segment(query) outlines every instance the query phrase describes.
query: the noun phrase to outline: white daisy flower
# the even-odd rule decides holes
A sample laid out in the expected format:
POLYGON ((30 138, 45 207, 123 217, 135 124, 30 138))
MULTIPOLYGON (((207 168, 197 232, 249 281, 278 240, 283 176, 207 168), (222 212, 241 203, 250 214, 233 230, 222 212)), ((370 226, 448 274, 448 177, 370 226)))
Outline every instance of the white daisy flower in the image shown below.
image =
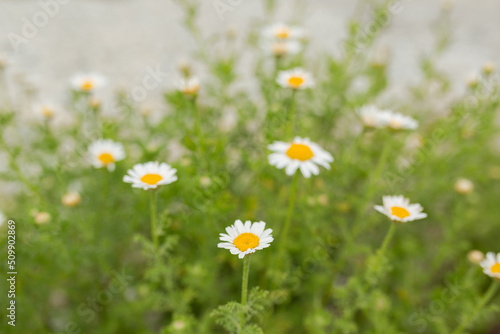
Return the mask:
POLYGON ((125 157, 125 152, 122 144, 109 139, 102 139, 92 143, 89 147, 89 155, 90 161, 95 168, 99 168, 106 167, 109 171, 113 171, 115 168, 115 162, 123 160, 125 157))
POLYGON ((373 105, 367 105, 359 108, 358 114, 361 118, 363 125, 367 127, 378 128, 386 127, 390 118, 390 112, 386 110, 382 110, 377 107, 373 105))
POLYGON ((245 255, 253 253, 257 250, 260 250, 269 247, 274 238, 272 236, 272 229, 265 229, 266 223, 262 221, 252 223, 251 221, 247 221, 243 224, 241 220, 236 220, 234 225, 227 227, 226 230, 227 234, 223 233, 220 234, 220 240, 224 241, 216 245, 220 248, 229 249, 231 254, 237 255, 241 260, 245 255))
POLYGON ((417 128, 418 126, 418 122, 412 118, 398 113, 393 112, 389 112, 389 117, 387 121, 387 127, 388 127, 394 130, 413 130, 417 128))
POLYGON ((95 73, 78 73, 71 78, 71 84, 74 90, 88 93, 92 92, 101 87, 106 83, 106 79, 102 75, 95 73))
POLYGON ((265 28, 262 33, 263 37, 269 39, 285 40, 296 39, 301 39, 304 35, 304 30, 301 28, 293 26, 290 26, 284 23, 276 23, 272 25, 265 28))
POLYGON ((186 95, 196 95, 198 92, 200 88, 200 82, 198 78, 196 77, 191 77, 189 78, 183 79, 178 81, 176 85, 177 89, 181 92, 186 95))
POLYGON ((500 279, 500 253, 496 254, 492 252, 487 252, 486 257, 480 264, 483 269, 483 272, 487 275, 494 278, 499 279, 500 279))
POLYGON ((325 167, 326 169, 330 169, 330 165, 334 160, 331 154, 322 149, 320 146, 310 141, 309 138, 305 138, 295 137, 293 142, 289 143, 277 141, 267 147, 273 152, 268 157, 269 163, 279 169, 286 168, 286 175, 294 175, 299 168, 304 177, 308 178, 312 175, 319 175, 319 169, 318 165, 325 167))
POLYGON ((43 119, 49 119, 53 118, 56 113, 56 110, 54 106, 50 104, 46 103, 34 105, 33 109, 37 116, 38 116, 43 119))
POLYGON ((427 214, 422 212, 424 210, 420 204, 410 204, 410 200, 401 195, 397 196, 383 196, 383 206, 376 205, 375 209, 388 217, 393 221, 403 222, 404 223, 425 218, 427 217, 427 214))
POLYGON ((313 87, 315 83, 311 73, 306 71, 301 68, 295 68, 290 70, 284 71, 280 71, 276 80, 278 84, 282 87, 286 88, 290 88, 300 90, 308 88, 313 87))
POLYGON ((141 188, 145 190, 155 189, 160 186, 172 183, 177 180, 176 170, 166 163, 160 163, 156 161, 154 162, 148 162, 144 164, 137 164, 133 166, 133 168, 128 170, 128 175, 124 175, 123 181, 127 183, 132 183, 132 187, 137 188, 141 188))
POLYGON ((278 56, 293 55, 298 53, 301 51, 302 47, 301 43, 295 40, 285 41, 275 40, 277 41, 267 41, 267 40, 261 44, 261 47, 265 52, 274 56, 278 56))

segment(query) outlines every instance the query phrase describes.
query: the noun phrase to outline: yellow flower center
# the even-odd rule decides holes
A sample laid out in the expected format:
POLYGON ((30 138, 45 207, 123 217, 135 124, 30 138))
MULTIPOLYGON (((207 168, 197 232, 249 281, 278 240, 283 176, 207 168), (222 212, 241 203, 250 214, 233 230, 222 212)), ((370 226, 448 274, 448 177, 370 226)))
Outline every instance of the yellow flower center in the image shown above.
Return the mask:
POLYGON ((154 185, 156 184, 163 179, 161 175, 157 174, 147 174, 140 178, 141 181, 150 185, 154 185))
POLYGON ((233 241, 233 245, 235 245, 241 252, 245 252, 246 250, 256 248, 259 244, 259 237, 252 233, 242 233, 233 241))
POLYGON ((302 78, 297 76, 293 76, 288 79, 288 84, 294 88, 298 88, 299 87, 304 83, 304 79, 302 78))
POLYGON ((409 216, 410 216, 410 214, 408 210, 404 208, 400 207, 392 207, 391 210, 392 215, 393 215, 401 219, 403 219, 409 216))
POLYGON ((200 87, 197 83, 196 85, 187 85, 182 92, 185 94, 192 95, 196 95, 194 94, 198 93, 200 87))
POLYGON ((98 158, 103 164, 103 165, 107 165, 114 162, 114 157, 109 153, 103 153, 99 155, 98 158))
POLYGON ((391 122, 389 122, 392 128, 396 129, 400 129, 402 126, 401 122, 397 120, 393 120, 395 119, 391 120, 389 121, 391 122))
POLYGON ((273 54, 278 55, 282 55, 287 53, 287 48, 285 44, 283 43, 276 43, 272 46, 272 50, 273 54))
POLYGON ((93 89, 94 85, 92 81, 90 80, 86 80, 82 83, 81 88, 84 91, 89 91, 93 89))
POLYGON ((312 151, 309 146, 302 144, 292 143, 290 147, 286 152, 286 155, 292 159, 296 159, 302 161, 306 161, 311 159, 314 155, 312 151))
POLYGON ((43 116, 49 118, 53 116, 53 113, 51 109, 46 107, 42 107, 42 108, 41 112, 43 116))
POLYGON ((491 268, 491 272, 494 274, 500 274, 500 263, 495 263, 491 268))
POLYGON ((290 34, 290 30, 287 28, 281 28, 283 29, 279 29, 276 33, 276 37, 278 38, 285 39, 289 38, 290 34))

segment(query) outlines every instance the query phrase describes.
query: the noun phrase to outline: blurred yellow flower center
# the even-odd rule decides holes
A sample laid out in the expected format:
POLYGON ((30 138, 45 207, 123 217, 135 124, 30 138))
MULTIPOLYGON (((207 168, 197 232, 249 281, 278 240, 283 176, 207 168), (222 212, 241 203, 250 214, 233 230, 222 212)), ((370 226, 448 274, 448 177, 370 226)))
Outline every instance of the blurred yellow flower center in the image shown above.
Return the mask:
POLYGON ((286 54, 287 52, 286 44, 282 43, 275 43, 272 48, 272 50, 273 54, 278 55, 286 54))
POLYGON ((491 268, 491 272, 495 274, 500 274, 500 263, 495 263, 491 268))
POLYGON ((104 165, 107 165, 114 162, 114 160, 113 156, 109 153, 103 153, 99 155, 98 158, 104 165))
POLYGON ((51 117, 52 117, 53 113, 51 109, 46 107, 42 107, 42 115, 48 118, 51 117))
POLYGON ((184 88, 183 93, 186 94, 192 95, 196 94, 199 90, 200 86, 197 84, 195 85, 188 85, 184 88))
POLYGON ((295 88, 300 87, 303 83, 304 82, 303 78, 295 76, 294 77, 290 77, 288 80, 289 85, 295 88))
POLYGON ((245 252, 246 250, 256 248, 259 244, 259 237, 252 233, 243 233, 236 237, 233 243, 241 252, 245 252))
POLYGON ((302 144, 292 143, 290 147, 286 152, 286 155, 292 159, 296 159, 302 161, 306 161, 311 159, 314 155, 312 151, 309 146, 302 144))
POLYGON ((93 86, 94 86, 92 81, 90 80, 86 80, 82 83, 81 88, 84 91, 88 91, 92 90, 93 86))
POLYGON ((290 30, 286 28, 282 28, 276 32, 276 37, 278 38, 285 39, 289 38, 290 34, 290 30))
POLYGON ((392 207, 391 210, 392 215, 393 215, 401 219, 403 219, 409 216, 410 216, 410 214, 408 210, 404 208, 400 207, 392 207))
POLYGON ((396 120, 390 120, 390 122, 389 122, 391 126, 395 129, 400 129, 402 125, 400 121, 396 120))
POLYGON ((158 182, 162 180, 162 176, 158 174, 147 174, 140 178, 141 181, 150 185, 154 185, 158 183, 158 182))

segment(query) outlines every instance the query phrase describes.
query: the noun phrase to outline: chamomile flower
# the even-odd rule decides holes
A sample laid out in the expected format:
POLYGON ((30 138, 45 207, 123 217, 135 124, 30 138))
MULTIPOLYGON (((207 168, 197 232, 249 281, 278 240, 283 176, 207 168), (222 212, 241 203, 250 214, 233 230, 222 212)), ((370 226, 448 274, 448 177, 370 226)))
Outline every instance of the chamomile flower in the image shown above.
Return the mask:
POLYGON ((109 171, 113 171, 115 168, 115 162, 123 160, 125 157, 125 152, 122 144, 109 139, 101 139, 91 144, 88 149, 89 153, 89 157, 90 161, 95 168, 101 168, 106 167, 109 171))
POLYGON ((128 170, 128 174, 124 176, 123 181, 127 183, 131 183, 133 188, 141 188, 145 190, 155 189, 160 186, 172 183, 177 180, 176 170, 166 163, 160 163, 156 161, 154 162, 149 162, 142 164, 137 164, 133 166, 133 168, 128 170))
POLYGON ((388 114, 387 127, 394 130, 413 130, 417 128, 418 126, 418 122, 412 118, 408 116, 400 114, 400 113, 391 112, 388 114))
POLYGON ((492 252, 487 252, 486 257, 480 264, 483 269, 483 272, 487 275, 494 278, 499 279, 500 279, 500 253, 496 254, 492 252))
POLYGON ((252 223, 251 221, 247 221, 243 224, 242 220, 236 220, 234 224, 226 228, 227 234, 223 233, 220 234, 220 239, 222 242, 217 245, 218 247, 230 250, 231 254, 237 255, 241 260, 245 255, 253 253, 257 250, 260 250, 269 247, 274 238, 272 236, 272 229, 265 229, 266 223, 262 221, 252 223))
POLYGON ((277 141, 267 147, 273 152, 268 157, 269 163, 279 169, 286 168, 285 170, 287 175, 294 175, 299 168, 304 177, 308 178, 312 175, 319 175, 319 169, 318 165, 330 170, 330 165, 334 160, 331 154, 322 149, 320 146, 310 141, 309 138, 305 138, 295 137, 293 141, 288 143, 277 141))
POLYGON ((265 28, 262 33, 263 37, 269 39, 283 40, 298 39, 302 38, 304 35, 304 30, 301 28, 293 26, 290 26, 284 23, 276 23, 272 25, 265 28))
POLYGON ((367 105, 360 108, 358 112, 364 126, 366 127, 379 128, 386 127, 389 121, 391 116, 389 111, 380 109, 373 105, 367 105))
POLYGON ((181 79, 176 85, 178 90, 182 93, 186 95, 190 95, 193 96, 197 94, 198 94, 200 87, 200 82, 198 78, 196 77, 189 77, 191 78, 181 79))
POLYGON ((313 87, 315 83, 313 78, 310 72, 306 71, 301 68, 295 68, 293 69, 279 72, 278 76, 276 81, 281 87, 294 89, 297 90, 301 90, 313 87))
POLYGON ((404 223, 425 218, 427 217, 427 214, 422 212, 424 210, 420 204, 410 204, 410 200, 401 195, 397 196, 383 196, 383 206, 376 205, 375 208, 376 210, 390 218, 390 220, 404 223))
POLYGON ((42 103, 44 104, 38 104, 33 107, 33 109, 36 115, 40 118, 45 119, 49 119, 53 118, 56 113, 56 109, 53 105, 46 103, 42 103))
POLYGON ((95 73, 79 73, 71 78, 71 85, 74 90, 83 92, 90 93, 101 87, 105 84, 106 80, 102 75, 95 73))
POLYGON ((300 52, 302 48, 302 46, 300 42, 294 40, 284 41, 278 40, 274 41, 270 41, 266 40, 261 44, 261 48, 267 53, 274 56, 279 57, 288 55, 292 55, 296 54, 300 52))

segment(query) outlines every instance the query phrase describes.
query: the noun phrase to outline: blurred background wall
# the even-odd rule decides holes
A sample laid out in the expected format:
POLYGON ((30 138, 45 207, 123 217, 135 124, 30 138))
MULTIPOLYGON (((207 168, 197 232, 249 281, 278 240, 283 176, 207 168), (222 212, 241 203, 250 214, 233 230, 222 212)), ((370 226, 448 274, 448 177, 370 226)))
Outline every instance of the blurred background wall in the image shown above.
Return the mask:
MULTIPOLYGON (((195 48, 195 43, 182 25, 182 12, 174 0, 0 0, 0 52, 6 53, 12 61, 8 75, 13 80, 26 80, 34 84, 40 91, 36 94, 43 100, 57 100, 67 92, 68 79, 77 71, 96 71, 108 77, 108 90, 119 88, 126 90, 140 83, 149 68, 158 67, 171 74, 159 89, 158 94, 151 94, 144 103, 156 103, 160 90, 169 87, 175 78, 175 69, 179 59, 186 59, 195 48), (11 41, 14 35, 22 36, 27 21, 40 24, 36 31, 14 48, 11 41), (46 6, 52 7, 53 15, 46 20, 40 12, 47 11, 46 6)), ((450 74, 459 89, 470 74, 480 69, 486 61, 498 61, 500 57, 500 19, 500 2, 496 0, 458 0, 454 1, 428 0, 401 0, 398 12, 390 17, 391 23, 381 40, 377 41, 375 48, 391 55, 390 72, 391 86, 395 88, 419 80, 418 65, 419 57, 432 48, 435 42, 436 21, 443 8, 450 10, 453 29, 451 46, 438 61, 440 69, 450 74)), ((347 21, 354 16, 363 16, 363 11, 356 7, 356 0, 321 0, 299 1, 286 0, 281 2, 276 16, 278 20, 303 22, 311 37, 311 52, 324 49, 340 55, 339 44, 346 33, 347 21)), ((252 0, 231 1, 237 4, 221 18, 214 7, 215 0, 203 0, 199 24, 206 35, 231 29, 241 34, 247 31, 252 22, 263 18, 264 10, 261 1, 252 0)))

